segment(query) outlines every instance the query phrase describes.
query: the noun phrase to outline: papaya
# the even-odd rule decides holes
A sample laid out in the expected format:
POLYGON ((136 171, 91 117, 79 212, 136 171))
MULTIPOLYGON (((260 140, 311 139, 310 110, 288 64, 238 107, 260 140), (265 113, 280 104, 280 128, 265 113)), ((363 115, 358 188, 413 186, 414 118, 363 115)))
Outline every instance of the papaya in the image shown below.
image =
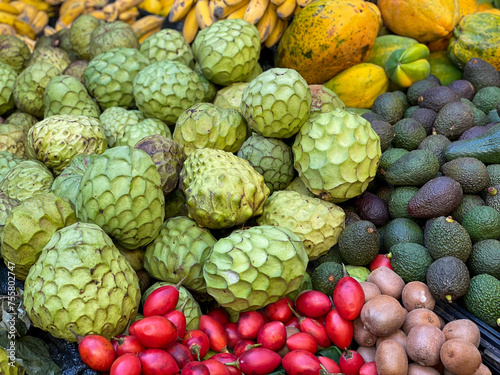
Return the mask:
POLYGON ((316 0, 305 7, 295 16, 284 33, 278 45, 275 60, 275 66, 294 69, 310 84, 323 84, 345 69, 362 62, 367 56, 372 48, 379 31, 379 18, 368 3, 362 0, 316 0))
POLYGON ((446 51, 448 46, 451 35, 450 36, 436 40, 427 44, 428 47, 431 52, 438 51, 446 51))
POLYGON ((391 54, 385 65, 385 71, 390 80, 399 86, 405 88, 410 86, 417 81, 427 78, 430 73, 430 65, 427 59, 430 53, 427 46, 419 43, 406 49, 398 49, 391 54))
POLYGON ((383 68, 384 68, 387 61, 392 52, 398 49, 405 49, 413 45, 418 44, 418 41, 412 38, 404 37, 396 35, 383 35, 376 38, 374 45, 364 63, 370 63, 375 64, 383 68))
POLYGON ((430 73, 434 75, 439 78, 443 86, 447 85, 453 81, 462 79, 463 72, 452 63, 449 59, 446 51, 436 51, 430 53, 428 60, 430 65, 430 73))
POLYGON ((377 65, 369 63, 361 63, 353 66, 343 71, 323 85, 333 91, 344 103, 346 107, 355 108, 363 108, 367 109, 371 108, 376 97, 388 90, 389 84, 389 80, 383 68, 377 65))
POLYGON ((477 0, 458 0, 459 4, 459 9, 460 13, 459 18, 460 19, 467 15, 477 12, 479 7, 477 0))
POLYGON ((474 57, 478 57, 490 63, 498 70, 500 69, 500 15, 488 13, 479 12, 464 17, 456 27, 450 40, 447 51, 450 61, 462 70, 467 62, 474 57))
POLYGON ((451 34, 459 19, 460 15, 459 0, 378 0, 377 4, 381 12, 384 23, 391 31, 398 35, 413 38, 422 43, 431 42, 446 37, 451 34))

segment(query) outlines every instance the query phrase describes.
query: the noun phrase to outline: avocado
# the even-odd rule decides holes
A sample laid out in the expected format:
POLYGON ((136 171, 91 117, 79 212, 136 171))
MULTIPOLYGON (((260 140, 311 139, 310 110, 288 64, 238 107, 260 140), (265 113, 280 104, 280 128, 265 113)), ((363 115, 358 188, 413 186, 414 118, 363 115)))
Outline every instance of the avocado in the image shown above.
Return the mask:
POLYGON ((440 79, 435 75, 433 74, 429 74, 424 80, 432 82, 438 85, 442 85, 442 83, 440 79))
POLYGON ((490 121, 487 114, 485 113, 475 106, 473 102, 467 99, 462 98, 460 101, 470 106, 472 109, 474 116, 474 126, 486 126, 490 121))
POLYGON ((365 220, 360 220, 345 227, 345 228, 340 235, 338 242, 340 255, 344 261, 351 265, 360 266, 367 265, 378 255, 380 243, 379 235, 376 227, 372 222, 365 220))
POLYGON ((464 227, 458 222, 454 220, 450 217, 440 216, 431 222, 428 229, 425 233, 425 243, 430 255, 436 260, 446 256, 453 256, 464 262, 466 262, 470 255, 472 250, 472 242, 468 233, 464 227))
POLYGON ((388 211, 391 218, 398 218, 400 217, 410 219, 414 219, 408 212, 407 207, 408 203, 418 191, 419 189, 418 187, 410 186, 402 186, 396 188, 392 193, 390 198, 388 202, 388 211))
POLYGON ((500 241, 493 239, 489 239, 478 242, 473 245, 471 255, 468 261, 468 265, 470 270, 473 275, 482 274, 488 274, 500 279, 500 241))
POLYGON ((407 283, 415 281, 425 282, 427 273, 429 267, 434 261, 425 247, 419 244, 413 243, 399 243, 391 247, 390 252, 387 256, 390 259, 393 270, 407 283))
POLYGON ((489 186, 494 186, 492 185, 500 184, 500 164, 489 164, 488 166, 487 164, 487 169, 489 177, 489 186))
POLYGON ((447 104, 438 112, 434 122, 434 127, 437 134, 441 134, 452 140, 456 140, 465 131, 474 126, 474 114, 472 108, 468 105, 460 101, 456 101, 447 104))
POLYGON ((435 155, 438 160, 440 167, 446 162, 444 155, 444 148, 452 143, 448 138, 443 135, 439 134, 432 134, 428 136, 419 144, 418 149, 421 150, 429 150, 435 155))
POLYGON ((472 195, 464 194, 461 201, 460 205, 454 210, 451 213, 452 218, 461 223, 466 212, 468 212, 472 208, 478 206, 484 206, 485 204, 484 200, 478 195, 472 195))
POLYGON ((489 128, 485 126, 473 126, 461 134, 458 140, 469 139, 474 138, 481 135, 485 133, 489 128))
POLYGON ((397 218, 392 220, 384 226, 385 230, 384 237, 384 250, 389 251, 391 247, 398 243, 404 243, 408 242, 415 243, 422 245, 424 244, 424 239, 423 232, 419 225, 412 220, 404 218, 397 218))
POLYGON ((493 208, 485 205, 486 206, 477 206, 470 209, 463 217, 462 224, 469 234, 474 243, 487 239, 498 239, 500 236, 500 213, 493 208))
POLYGON ((412 105, 418 105, 418 98, 427 90, 431 88, 440 86, 440 83, 430 80, 425 79, 425 80, 416 81, 408 88, 407 92, 407 96, 408 102, 412 105))
POLYGON ((426 283, 432 295, 439 300, 451 302, 464 295, 467 291, 470 281, 470 276, 469 271, 464 262, 457 258, 452 256, 447 256, 436 260, 429 266, 426 277, 426 283))
POLYGON ((473 194, 481 192, 481 191, 489 186, 489 178, 488 171, 485 164, 476 158, 470 157, 463 157, 461 158, 457 158, 443 164, 441 168, 443 175, 450 177, 459 182, 465 194, 473 194))
POLYGON ((470 281, 469 289, 465 295, 464 300, 466 308, 475 316, 490 326, 496 328, 500 325, 500 280, 488 274, 481 274, 473 277, 470 281))
POLYGON ((430 88, 420 95, 418 99, 418 103, 420 107, 425 108, 431 109, 437 113, 447 104, 456 101, 460 101, 460 96, 453 90, 446 86, 439 86, 430 88))
POLYGON ((496 211, 500 212, 500 184, 496 184, 498 185, 489 186, 485 191, 483 194, 484 200, 487 206, 494 208, 496 211))
POLYGON ((427 135, 425 128, 419 122, 414 119, 410 118, 404 118, 395 123, 393 127, 394 135, 392 142, 392 146, 396 148, 403 148, 409 151, 417 149, 417 148, 420 143, 427 135))
POLYGON ((468 81, 464 79, 460 80, 456 80, 447 85, 449 86, 448 87, 454 91, 462 98, 464 98, 470 100, 474 97, 475 93, 475 89, 471 82, 468 81))
POLYGON ((430 109, 417 107, 417 108, 409 117, 414 119, 420 123, 426 130, 427 135, 428 135, 432 134, 432 130, 434 122, 436 118, 437 113, 430 109))
POLYGON ((373 121, 384 121, 384 117, 372 111, 362 114, 361 116, 371 123, 373 121))
POLYGON ((377 177, 380 179, 385 180, 385 174, 390 165, 401 157, 409 152, 408 150, 397 148, 389 148, 382 153, 382 154, 377 172, 377 177))
POLYGON ((461 201, 463 194, 462 188, 458 182, 447 176, 439 176, 425 183, 408 203, 408 211, 411 216, 419 218, 428 218, 447 215, 452 211, 457 208, 461 201))
POLYGON ((415 111, 420 108, 418 105, 413 105, 415 106, 410 106, 409 108, 405 110, 403 117, 404 118, 410 118, 415 111))
POLYGON ((338 243, 333 246, 330 249, 327 253, 321 256, 314 260, 318 265, 323 264, 321 263, 331 262, 342 263, 343 261, 338 248, 338 243))
POLYGON ((380 198, 387 203, 390 199, 392 192, 395 190, 394 187, 386 185, 381 187, 376 191, 376 195, 380 198))
POLYGON ((500 116, 498 111, 495 107, 494 109, 492 109, 487 113, 487 117, 489 121, 489 123, 496 123, 500 122, 500 116))
POLYGON ((387 202, 386 202, 371 192, 365 191, 358 197, 355 204, 356 210, 362 220, 367 220, 371 222, 377 226, 383 226, 390 219, 389 215, 387 202))
POLYGON ((463 74, 463 79, 469 81, 474 87, 476 91, 488 86, 495 86, 500 87, 500 74, 494 66, 488 62, 477 57, 474 57, 468 61, 464 67, 463 74))
POLYGON ((404 112, 405 108, 403 103, 397 95, 391 92, 387 92, 378 96, 374 101, 372 107, 372 111, 382 116, 384 120, 388 122, 393 125, 403 117, 404 112))
POLYGON ((385 175, 386 181, 392 185, 413 186, 421 186, 431 179, 434 178, 439 170, 439 162, 435 155, 430 150, 413 150, 402 156, 392 163, 387 169, 385 175))
POLYGON ((490 86, 479 89, 476 93, 472 101, 476 107, 485 113, 489 113, 492 110, 496 110, 497 105, 500 101, 500 87, 493 86, 490 86))
POLYGON ((372 128, 378 136, 379 134, 381 150, 383 152, 390 146, 392 141, 394 138, 394 133, 393 126, 389 123, 385 121, 374 120, 370 123, 372 128))
POLYGON ((325 262, 316 267, 311 275, 311 279, 313 290, 317 290, 329 296, 332 296, 335 287, 340 278, 344 277, 343 268, 341 264, 333 262, 325 262))
POLYGON ((403 103, 404 111, 406 111, 410 106, 406 95, 403 91, 397 90, 396 91, 392 91, 392 93, 398 97, 401 101, 403 103))
POLYGON ((452 160, 461 157, 474 157, 485 163, 500 163, 500 123, 493 126, 483 134, 477 137, 470 139, 454 141, 444 149, 444 155, 447 160, 452 160))

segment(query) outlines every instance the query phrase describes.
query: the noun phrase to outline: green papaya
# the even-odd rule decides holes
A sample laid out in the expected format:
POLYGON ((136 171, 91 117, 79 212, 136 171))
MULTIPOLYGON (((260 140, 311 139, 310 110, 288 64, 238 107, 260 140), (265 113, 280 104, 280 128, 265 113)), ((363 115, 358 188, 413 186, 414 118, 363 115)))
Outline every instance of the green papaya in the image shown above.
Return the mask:
POLYGON ((368 56, 364 62, 378 65, 383 68, 385 68, 385 65, 391 53, 398 49, 407 49, 413 45, 418 44, 418 41, 412 38, 395 35, 384 35, 376 37, 374 45, 368 56))
POLYGON ((385 71, 389 79, 401 87, 409 87, 415 82, 426 78, 430 73, 430 65, 427 59, 430 53, 429 48, 423 44, 415 44, 406 49, 399 49, 391 53, 391 54, 385 65, 385 71))

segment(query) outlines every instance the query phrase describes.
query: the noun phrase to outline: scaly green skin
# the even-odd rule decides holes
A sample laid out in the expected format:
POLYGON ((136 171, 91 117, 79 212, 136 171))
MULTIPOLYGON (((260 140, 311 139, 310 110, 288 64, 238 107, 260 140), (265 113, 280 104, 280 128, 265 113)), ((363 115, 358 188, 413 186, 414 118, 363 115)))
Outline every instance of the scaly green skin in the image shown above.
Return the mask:
POLYGON ((293 156, 291 148, 282 141, 275 138, 267 138, 259 134, 255 133, 246 140, 238 151, 237 156, 248 161, 253 168, 264 177, 265 184, 270 190, 271 195, 275 191, 283 189, 289 185, 295 175, 295 171, 293 165, 293 156))
POLYGON ((149 65, 149 60, 140 53, 137 49, 133 48, 117 47, 98 55, 91 60, 84 73, 84 78, 85 86, 90 94, 97 102, 102 110, 117 106, 126 108, 130 108, 134 107, 133 82, 138 73, 149 65))
POLYGON ((60 48, 54 47, 39 47, 34 50, 28 62, 28 67, 34 64, 41 62, 49 63, 58 69, 59 73, 62 73, 65 68, 72 62, 69 56, 65 51, 60 48))
POLYGON ((29 47, 21 39, 11 35, 0 35, 0 61, 9 65, 14 68, 17 73, 19 73, 27 66, 31 53, 29 47))
POLYGON ((155 135, 160 135, 165 137, 172 138, 171 132, 168 126, 158 119, 149 118, 141 121, 135 124, 129 124, 124 126, 120 128, 120 132, 118 132, 117 139, 115 146, 123 146, 127 145, 133 147, 142 139, 148 136, 155 135))
POLYGON ((315 197, 315 196, 307 187, 299 176, 297 176, 293 178, 293 180, 282 190, 289 190, 297 192, 303 195, 305 195, 309 197, 315 197))
POLYGON ((26 280, 23 298, 27 313, 34 325, 49 332, 56 337, 73 342, 77 340, 71 330, 78 335, 99 334, 109 339, 124 331, 129 321, 135 318, 141 296, 138 277, 128 261, 121 255, 109 236, 97 225, 78 222, 56 232, 44 248, 38 259, 31 269, 26 280))
MULTIPOLYGON (((183 310, 182 310, 186 318, 187 324, 187 330, 194 329, 198 329, 199 320, 202 314, 201 308, 198 303, 189 291, 183 286, 179 286, 179 300, 174 310, 181 310, 182 306, 186 303, 183 310)), ((157 282, 147 289, 144 293, 141 300, 141 305, 143 306, 145 301, 150 294, 155 290, 160 287, 170 285, 176 285, 168 282, 157 282)))
POLYGON ((44 92, 51 78, 55 77, 56 75, 60 74, 60 70, 56 67, 48 62, 38 62, 28 67, 21 72, 17 78, 13 93, 16 106, 18 109, 31 115, 38 118, 43 118, 45 108, 43 102, 43 97, 40 93, 44 92))
POLYGON ((217 92, 217 89, 214 84, 205 77, 202 72, 201 69, 200 65, 196 62, 193 69, 198 76, 198 77, 203 85, 205 92, 203 102, 213 102, 214 99, 217 92))
POLYGON ((66 115, 57 115, 46 118, 35 125, 31 128, 28 134, 28 141, 37 159, 43 162, 55 175, 59 175, 63 169, 69 166, 74 157, 80 154, 88 154, 92 153, 101 154, 107 149, 107 143, 105 135, 99 120, 93 117, 69 115, 66 115))
POLYGON ((241 104, 243 93, 248 85, 248 82, 237 82, 223 88, 217 91, 215 98, 213 103, 218 106, 224 108, 230 108, 238 110, 241 114, 241 104))
POLYGON ((74 22, 71 24, 70 33, 69 37, 72 48, 78 58, 84 60, 91 60, 90 51, 91 34, 96 27, 100 25, 103 21, 95 18, 94 16, 84 14, 76 18, 74 22))
POLYGON ((124 22, 118 20, 111 22, 102 22, 93 30, 90 36, 89 52, 91 60, 100 54, 117 47, 122 48, 129 48, 137 50, 139 49, 139 42, 136 34, 131 26, 124 22))
POLYGON ((233 109, 222 108, 210 103, 198 103, 184 111, 177 120, 173 135, 173 139, 182 147, 186 155, 188 156, 197 149, 208 148, 217 149, 232 152, 238 151, 248 135, 246 122, 239 112, 233 109))
POLYGON ((144 260, 144 267, 149 274, 156 279, 169 282, 176 284, 186 277, 182 285, 191 290, 202 293, 206 293, 206 285, 203 276, 203 266, 216 240, 208 230, 200 228, 195 221, 184 216, 179 216, 165 221, 157 238, 147 247, 144 260))
POLYGON ((0 192, 0 257, 1 255, 1 241, 6 220, 11 211, 17 206, 22 203, 18 200, 10 197, 1 191, 0 192))
POLYGON ((13 109, 15 106, 13 95, 13 91, 18 74, 11 66, 5 63, 0 62, 0 115, 2 115, 13 109))
POLYGON ((5 151, 10 153, 14 156, 23 159, 27 157, 26 152, 26 148, 27 138, 23 128, 19 125, 9 124, 2 124, 0 127, 0 151, 5 151))
POLYGON ((140 47, 140 52, 149 59, 151 63, 166 60, 176 60, 192 68, 194 65, 194 57, 190 45, 185 40, 179 31, 172 29, 163 29, 155 33, 143 41, 140 47))
POLYGON ((115 146, 117 140, 118 134, 121 130, 121 128, 127 125, 132 125, 136 124, 145 119, 144 115, 140 111, 136 110, 128 110, 124 108, 120 107, 110 107, 101 113, 99 119, 104 129, 108 144, 111 147, 115 146))
POLYGON ((284 228, 264 225, 251 227, 243 230, 235 230, 228 236, 216 242, 211 253, 204 266, 204 277, 207 284, 207 291, 222 307, 229 307, 237 311, 255 310, 263 307, 298 289, 302 282, 308 261, 307 255, 302 242, 298 236, 288 229, 284 228))
POLYGON ((180 183, 179 187, 186 197, 189 217, 195 219, 199 226, 214 229, 227 228, 237 225, 244 224, 250 217, 262 214, 263 205, 269 194, 269 190, 265 184, 262 176, 255 171, 246 160, 240 158, 229 152, 207 148, 194 151, 186 160, 183 169, 180 174, 180 183))
POLYGON ((0 190, 8 196, 22 201, 32 196, 36 192, 49 192, 53 182, 54 178, 49 169, 42 163, 36 160, 26 160, 19 163, 15 166, 5 175, 3 180, 0 184, 0 190))
POLYGON ((246 80, 253 71, 257 63, 260 53, 261 44, 258 30, 254 25, 241 19, 232 19, 216 22, 200 31, 197 35, 192 45, 193 54, 197 62, 200 64, 203 75, 216 84, 226 86, 236 82, 241 82, 246 80))
POLYGON ((145 152, 150 156, 157 168, 161 178, 161 184, 163 191, 166 195, 172 192, 178 185, 179 175, 186 157, 181 147, 176 142, 169 138, 157 134, 145 137, 135 144, 135 148, 139 149, 145 152))
POLYGON ((147 117, 151 117, 156 118, 164 122, 168 125, 174 125, 180 115, 187 109, 195 104, 203 101, 206 93, 205 88, 199 77, 192 69, 177 61, 164 60, 150 65, 139 72, 136 77, 133 83, 133 92, 138 109, 147 117))
POLYGON ((24 161, 24 159, 17 157, 11 153, 7 151, 0 151, 0 184, 6 174, 16 165, 23 161, 24 161))
POLYGON ((98 118, 101 112, 97 103, 91 98, 83 84, 77 79, 68 75, 58 75, 50 80, 44 94, 44 105, 45 107, 44 118, 56 115, 61 115, 65 114, 83 116, 88 116, 98 118))
POLYGON ((65 200, 58 197, 52 193, 39 193, 27 199, 17 206, 12 209, 7 218, 3 229, 2 244, 2 256, 6 262, 13 262, 16 266, 14 272, 18 280, 25 280, 30 268, 36 261, 45 246, 56 231, 72 224, 77 221, 75 214, 69 203, 65 200))
POLYGON ((85 172, 80 183, 76 203, 76 214, 81 221, 98 224, 108 234, 118 241, 121 246, 127 249, 133 249, 146 245, 157 237, 164 219, 164 195, 160 185, 161 179, 158 170, 150 157, 145 152, 126 146, 119 146, 107 150, 93 161, 85 172))
POLYGON ((500 280, 497 279, 490 275, 484 274, 474 276, 471 280, 470 284, 464 299, 465 304, 468 310, 477 317, 492 327, 497 328, 500 326, 500 280))
POLYGON ((340 207, 330 202, 324 201, 318 198, 312 198, 305 196, 293 191, 275 191, 266 201, 262 214, 257 220, 258 225, 269 225, 283 227, 289 229, 297 235, 303 242, 310 261, 322 255, 327 253, 330 248, 338 242, 338 239, 345 226, 345 213, 340 207))
POLYGON ((38 122, 37 118, 27 113, 21 112, 15 112, 8 116, 4 122, 4 124, 7 124, 18 125, 22 127, 25 134, 27 135, 30 128, 38 122))
POLYGON ((98 154, 92 153, 94 154, 79 154, 72 160, 70 165, 63 170, 59 176, 55 178, 51 188, 54 194, 62 198, 67 199, 74 205, 75 205, 78 192, 78 188, 83 175, 91 162, 97 158, 98 154))
POLYGON ((311 92, 307 83, 294 69, 272 68, 263 73, 251 81, 242 95, 241 111, 251 128, 256 132, 266 137, 277 138, 289 138, 298 132, 300 128, 308 118, 312 100, 311 92))
POLYGON ((380 138, 373 130, 368 122, 360 116, 341 109, 336 109, 326 113, 313 113, 300 129, 296 137, 292 148, 294 155, 295 167, 308 189, 321 198, 333 202, 341 202, 359 195, 367 188, 369 183, 374 179, 381 156, 380 138))

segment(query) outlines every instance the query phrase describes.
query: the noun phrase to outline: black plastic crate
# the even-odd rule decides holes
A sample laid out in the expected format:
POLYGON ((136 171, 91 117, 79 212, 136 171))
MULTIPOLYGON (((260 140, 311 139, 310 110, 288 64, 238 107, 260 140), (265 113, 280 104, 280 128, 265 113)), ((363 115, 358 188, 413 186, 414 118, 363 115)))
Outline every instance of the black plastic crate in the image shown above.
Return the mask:
POLYGON ((500 375, 500 332, 489 326, 456 303, 448 303, 441 301, 436 301, 434 312, 443 318, 447 322, 459 319, 468 319, 477 324, 481 334, 481 339, 479 349, 481 353, 484 364, 491 370, 493 375, 500 375))

